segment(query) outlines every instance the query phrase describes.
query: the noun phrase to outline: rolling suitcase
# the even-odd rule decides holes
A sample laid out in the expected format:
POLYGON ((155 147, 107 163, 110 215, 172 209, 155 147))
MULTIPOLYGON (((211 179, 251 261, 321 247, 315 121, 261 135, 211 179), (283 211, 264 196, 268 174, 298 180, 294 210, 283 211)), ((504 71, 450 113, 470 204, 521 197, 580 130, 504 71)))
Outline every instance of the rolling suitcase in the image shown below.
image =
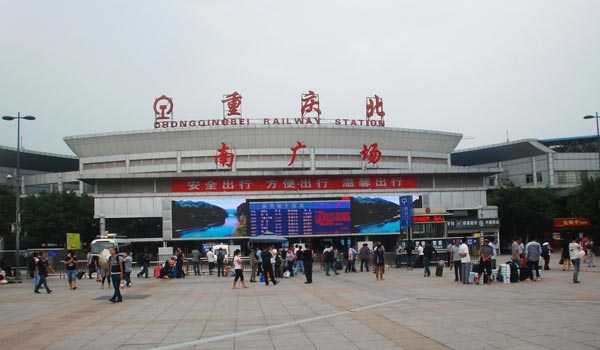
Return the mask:
POLYGON ((519 268, 514 263, 510 263, 509 265, 508 263, 510 270, 510 283, 514 283, 519 282, 519 268))
POLYGON ((159 266, 155 266, 154 271, 154 278, 160 278, 160 272, 162 268, 160 265, 159 266))
POLYGON ((335 264, 336 271, 337 270, 342 270, 343 266, 342 265, 342 261, 340 259, 336 259, 335 264))

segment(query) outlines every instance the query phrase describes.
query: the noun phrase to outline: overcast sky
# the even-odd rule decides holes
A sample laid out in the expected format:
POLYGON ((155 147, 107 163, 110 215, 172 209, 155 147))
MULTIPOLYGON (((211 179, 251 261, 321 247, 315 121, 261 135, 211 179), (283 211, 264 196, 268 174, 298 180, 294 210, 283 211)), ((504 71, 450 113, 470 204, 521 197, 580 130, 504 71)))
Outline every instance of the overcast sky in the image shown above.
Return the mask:
MULTIPOLYGON (((235 91, 242 93, 244 118, 295 117, 299 115, 300 95, 312 89, 320 95, 322 118, 365 118, 365 97, 376 94, 383 98, 386 126, 455 132, 466 136, 458 148, 467 148, 503 142, 525 138, 549 138, 596 135, 594 122, 581 117, 600 110, 600 1, 415 1, 96 1, 0 1, 0 115, 32 114, 38 120, 21 122, 23 145, 26 149, 72 155, 62 137, 107 132, 153 129, 153 100, 163 94, 174 98, 175 120, 202 119, 222 116, 221 95, 235 91)), ((0 145, 16 147, 16 122, 0 121, 0 145)))

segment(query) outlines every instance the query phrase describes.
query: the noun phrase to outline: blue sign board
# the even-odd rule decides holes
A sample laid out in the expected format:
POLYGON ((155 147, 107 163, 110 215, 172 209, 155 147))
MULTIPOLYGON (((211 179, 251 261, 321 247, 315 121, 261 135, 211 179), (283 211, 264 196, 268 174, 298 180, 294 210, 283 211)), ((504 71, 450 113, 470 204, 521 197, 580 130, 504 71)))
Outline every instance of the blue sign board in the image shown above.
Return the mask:
POLYGON ((400 209, 401 223, 401 227, 413 227, 413 216, 414 216, 412 196, 400 196, 400 209))

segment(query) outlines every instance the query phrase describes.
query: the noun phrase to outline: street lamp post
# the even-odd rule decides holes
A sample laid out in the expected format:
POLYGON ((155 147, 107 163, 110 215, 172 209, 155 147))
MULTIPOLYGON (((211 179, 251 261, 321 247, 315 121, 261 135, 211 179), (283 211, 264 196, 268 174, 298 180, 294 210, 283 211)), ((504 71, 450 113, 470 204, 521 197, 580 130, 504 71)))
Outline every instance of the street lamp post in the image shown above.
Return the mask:
POLYGON ((16 264, 15 280, 20 280, 20 233, 21 229, 20 206, 20 150, 21 147, 20 142, 20 120, 23 119, 31 121, 37 119, 33 116, 21 116, 19 111, 17 117, 9 116, 3 116, 2 119, 8 121, 17 120, 17 152, 16 175, 16 207, 15 230, 15 242, 16 264))
POLYGON ((587 115, 582 118, 585 119, 596 119, 597 135, 597 145, 598 149, 599 165, 599 178, 600 176, 600 129, 598 112, 596 112, 595 116, 593 115, 587 115))

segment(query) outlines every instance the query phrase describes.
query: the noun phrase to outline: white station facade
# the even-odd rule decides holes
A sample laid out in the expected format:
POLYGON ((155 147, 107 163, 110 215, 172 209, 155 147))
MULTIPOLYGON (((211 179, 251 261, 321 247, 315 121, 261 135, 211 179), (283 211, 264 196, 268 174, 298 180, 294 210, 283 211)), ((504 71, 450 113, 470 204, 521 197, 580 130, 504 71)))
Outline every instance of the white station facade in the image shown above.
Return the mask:
POLYGON ((362 241, 382 239, 388 245, 408 240, 432 240, 437 248, 444 248, 449 237, 498 234, 497 208, 486 205, 486 179, 502 169, 452 166, 450 155, 463 137, 458 133, 386 127, 383 120, 324 119, 318 118, 225 119, 186 121, 176 121, 159 114, 156 108, 155 129, 64 137, 65 141, 79 159, 79 172, 31 176, 26 179, 27 185, 68 181, 79 181, 81 191, 94 196, 95 218, 99 219, 103 230, 125 234, 139 241, 175 245, 224 242, 243 244, 249 237, 267 232, 289 237, 290 243, 307 242, 346 245, 362 241), (412 197, 411 219, 399 214, 403 195, 412 197))

